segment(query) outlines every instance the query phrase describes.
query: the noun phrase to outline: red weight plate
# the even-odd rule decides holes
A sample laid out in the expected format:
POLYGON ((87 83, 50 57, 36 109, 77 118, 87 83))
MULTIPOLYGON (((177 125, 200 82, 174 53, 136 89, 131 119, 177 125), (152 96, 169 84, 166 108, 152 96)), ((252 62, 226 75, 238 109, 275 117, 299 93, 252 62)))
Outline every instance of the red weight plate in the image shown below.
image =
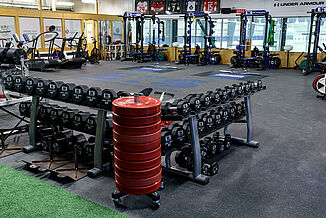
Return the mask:
POLYGON ((161 112, 158 113, 153 115, 140 117, 135 117, 121 116, 113 112, 113 119, 116 123, 120 125, 133 126, 144 126, 154 124, 161 121, 161 112))
POLYGON ((143 126, 132 126, 120 125, 113 121, 113 128, 116 132, 124 134, 125 133, 128 135, 144 135, 153 133, 159 131, 161 128, 161 122, 158 122, 155 124, 143 126))
POLYGON ((121 151, 130 152, 145 152, 154 150, 159 147, 160 147, 161 143, 161 139, 152 142, 146 143, 137 144, 135 143, 123 143, 114 139, 113 143, 115 144, 113 145, 121 151))
POLYGON ((152 185, 144 187, 132 187, 121 185, 116 179, 115 182, 116 186, 119 191, 127 194, 140 195, 144 195, 149 194, 155 192, 160 189, 161 185, 161 181, 158 182, 152 185))
POLYGON ((116 146, 114 149, 114 153, 119 159, 129 161, 144 161, 152 159, 158 156, 161 156, 161 147, 159 147, 154 150, 146 152, 128 152, 120 151, 116 146))
POLYGON ((146 116, 156 114, 160 112, 161 110, 161 103, 158 99, 150 97, 144 96, 138 96, 138 101, 136 101, 136 96, 130 96, 128 97, 120 98, 113 101, 112 105, 113 107, 113 111, 117 114, 121 115, 134 117, 139 116, 146 116))
POLYGON ((131 170, 143 170, 150 169, 157 166, 159 164, 161 164, 161 156, 156 157, 155 159, 144 161, 136 161, 138 162, 132 161, 127 161, 119 159, 118 157, 114 155, 114 163, 121 168, 131 170))
POLYGON ((151 169, 143 170, 128 170, 120 168, 119 167, 119 166, 115 164, 115 172, 119 174, 119 175, 125 177, 123 178, 138 179, 148 178, 153 176, 156 175, 161 172, 162 169, 161 164, 158 165, 151 169))
POLYGON ((158 174, 152 177, 141 179, 135 179, 125 178, 117 173, 115 173, 115 177, 116 181, 118 181, 121 185, 125 186, 136 187, 140 187, 149 186, 156 183, 161 181, 162 175, 162 169, 158 174))
POLYGON ((120 134, 115 131, 113 131, 113 138, 119 141, 119 142, 126 143, 132 143, 136 142, 140 144, 144 143, 148 143, 151 142, 156 141, 161 138, 161 130, 160 130, 156 132, 151 134, 143 135, 132 135, 120 134))

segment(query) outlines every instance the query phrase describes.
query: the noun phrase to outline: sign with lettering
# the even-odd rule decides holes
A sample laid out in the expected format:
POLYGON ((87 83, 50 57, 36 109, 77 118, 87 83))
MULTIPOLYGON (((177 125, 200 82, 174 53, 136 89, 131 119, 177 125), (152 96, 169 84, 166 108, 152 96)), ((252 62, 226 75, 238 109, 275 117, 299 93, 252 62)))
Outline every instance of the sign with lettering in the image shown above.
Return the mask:
POLYGON ((324 0, 265 0, 265 8, 271 8, 271 12, 274 11, 284 11, 282 12, 290 11, 288 12, 295 11, 310 11, 319 7, 326 7, 326 1, 324 0))

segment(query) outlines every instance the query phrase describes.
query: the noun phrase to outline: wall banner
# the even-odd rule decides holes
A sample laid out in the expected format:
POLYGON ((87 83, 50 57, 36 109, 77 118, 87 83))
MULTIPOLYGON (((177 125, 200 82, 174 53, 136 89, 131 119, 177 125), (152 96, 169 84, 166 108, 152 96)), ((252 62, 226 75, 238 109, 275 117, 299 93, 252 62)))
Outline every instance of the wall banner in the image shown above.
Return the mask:
POLYGON ((271 8, 271 11, 281 11, 286 12, 284 11, 289 11, 289 12, 298 10, 301 11, 307 11, 307 12, 318 7, 326 7, 326 1, 322 0, 265 0, 265 8, 271 8))

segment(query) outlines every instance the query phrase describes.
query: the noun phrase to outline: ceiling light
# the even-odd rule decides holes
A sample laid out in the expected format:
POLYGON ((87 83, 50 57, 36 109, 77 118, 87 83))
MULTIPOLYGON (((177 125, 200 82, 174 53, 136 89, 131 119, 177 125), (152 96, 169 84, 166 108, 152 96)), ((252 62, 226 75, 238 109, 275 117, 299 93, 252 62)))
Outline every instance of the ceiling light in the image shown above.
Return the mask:
POLYGON ((56 2, 56 5, 61 6, 70 6, 70 7, 74 5, 74 3, 72 2, 56 2))
POLYGON ((91 4, 95 4, 96 2, 96 0, 82 0, 82 3, 91 4))

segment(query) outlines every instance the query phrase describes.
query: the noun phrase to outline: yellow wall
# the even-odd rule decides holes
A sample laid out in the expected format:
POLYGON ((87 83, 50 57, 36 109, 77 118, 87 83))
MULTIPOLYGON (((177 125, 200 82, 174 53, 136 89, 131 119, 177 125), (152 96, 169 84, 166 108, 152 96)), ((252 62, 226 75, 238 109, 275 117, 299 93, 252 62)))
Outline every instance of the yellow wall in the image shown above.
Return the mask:
MULTIPOLYGON (((84 31, 84 21, 92 20, 95 21, 105 20, 116 21, 122 21, 122 18, 115 15, 100 15, 96 14, 74 13, 70 12, 52 11, 38 10, 26 9, 16 8, 0 7, 0 16, 11 16, 15 17, 15 26, 16 32, 19 36, 20 34, 19 21, 19 17, 34 17, 40 18, 40 31, 42 32, 44 29, 43 22, 43 18, 56 18, 62 20, 62 33, 65 38, 65 29, 64 27, 65 23, 65 19, 72 19, 81 20, 81 30, 84 31)), ((41 43, 42 47, 41 47, 40 51, 46 51, 44 40, 42 37, 41 43)), ((94 34, 98 41, 98 35, 99 31, 96 23, 95 27, 94 34)), ((110 22, 111 28, 112 29, 112 22, 110 22)), ((112 36, 112 30, 110 35, 112 36)))

